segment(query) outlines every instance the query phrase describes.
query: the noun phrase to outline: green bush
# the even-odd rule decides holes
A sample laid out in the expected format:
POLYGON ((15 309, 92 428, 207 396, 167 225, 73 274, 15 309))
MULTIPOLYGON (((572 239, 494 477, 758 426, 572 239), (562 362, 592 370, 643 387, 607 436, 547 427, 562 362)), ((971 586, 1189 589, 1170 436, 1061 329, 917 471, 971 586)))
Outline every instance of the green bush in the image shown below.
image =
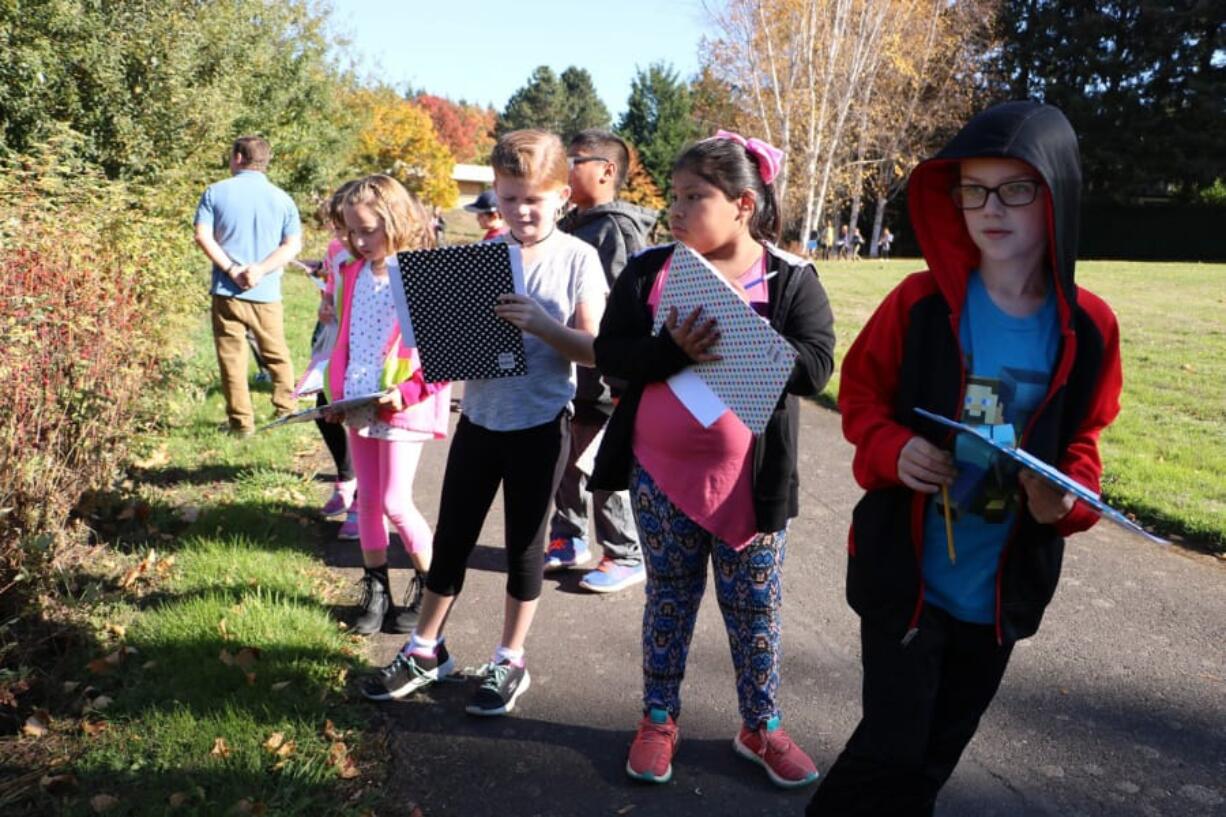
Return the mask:
POLYGON ((68 514, 85 491, 103 486, 113 479, 125 445, 139 423, 141 397, 150 393, 177 319, 201 303, 200 286, 190 273, 186 254, 192 251, 185 212, 174 213, 158 192, 108 180, 78 158, 78 136, 63 129, 58 135, 28 154, 7 158, 0 169, 0 342, 5 350, 0 360, 0 530, 0 609, 13 610, 44 583, 68 514))

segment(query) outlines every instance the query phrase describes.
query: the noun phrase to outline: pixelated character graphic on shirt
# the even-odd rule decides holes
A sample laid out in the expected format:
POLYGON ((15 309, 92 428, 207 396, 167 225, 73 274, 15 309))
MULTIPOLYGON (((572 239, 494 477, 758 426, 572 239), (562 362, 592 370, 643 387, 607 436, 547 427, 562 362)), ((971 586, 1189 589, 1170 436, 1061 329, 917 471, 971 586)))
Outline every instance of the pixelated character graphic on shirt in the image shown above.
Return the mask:
MULTIPOLYGON (((1024 430, 1030 413, 1021 411, 1018 406, 1035 406, 1041 400, 1047 385, 1047 377, 1043 372, 1003 367, 998 378, 969 376, 960 420, 988 439, 1014 448, 1024 430)), ((1017 486, 1017 465, 1007 457, 967 438, 959 437, 955 442, 955 456, 958 475, 950 490, 951 512, 955 519, 965 513, 980 516, 986 523, 1003 524, 1019 506, 1017 486)))

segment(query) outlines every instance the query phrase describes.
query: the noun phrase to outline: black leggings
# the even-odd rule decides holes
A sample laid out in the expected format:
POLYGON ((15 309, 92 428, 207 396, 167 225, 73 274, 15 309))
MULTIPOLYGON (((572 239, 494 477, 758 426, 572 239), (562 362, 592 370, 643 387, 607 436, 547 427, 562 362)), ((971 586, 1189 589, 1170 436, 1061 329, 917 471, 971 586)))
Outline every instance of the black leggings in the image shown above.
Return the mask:
MULTIPOLYGON (((315 423, 334 461, 338 481, 350 481, 354 479, 354 473, 348 449, 347 434, 344 423, 333 423, 318 418, 315 423)), ((316 406, 321 407, 329 404, 322 391, 317 396, 316 406)))
POLYGON ((551 502, 564 470, 570 435, 570 418, 565 412, 544 425, 513 431, 492 431, 460 417, 449 451, 434 539, 434 554, 426 585, 434 594, 456 597, 462 590, 468 558, 472 552, 500 483, 503 490, 508 595, 520 601, 533 601, 541 594, 544 544, 551 502))

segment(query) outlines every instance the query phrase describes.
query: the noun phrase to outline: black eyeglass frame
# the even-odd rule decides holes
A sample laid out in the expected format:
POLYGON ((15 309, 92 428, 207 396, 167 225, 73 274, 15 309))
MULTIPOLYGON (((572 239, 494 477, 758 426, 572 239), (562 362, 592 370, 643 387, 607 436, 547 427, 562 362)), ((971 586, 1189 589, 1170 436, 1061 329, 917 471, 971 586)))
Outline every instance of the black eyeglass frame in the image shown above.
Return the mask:
POLYGON ((1039 190, 1044 183, 1038 179, 1015 179, 993 187, 975 184, 960 184, 952 186, 949 191, 956 208, 960 210, 977 210, 986 207, 989 197, 994 193, 1003 207, 1024 207, 1033 203, 1037 198, 1039 190), (1006 197, 1002 195, 1001 191, 1013 185, 1026 186, 1030 188, 1030 196, 1024 200, 1006 201, 1006 197), (978 205, 966 206, 964 202, 964 190, 982 191, 982 200, 978 205))
POLYGON ((608 163, 612 163, 612 160, 599 156, 568 156, 567 159, 568 168, 572 169, 577 165, 588 162, 597 161, 608 163))

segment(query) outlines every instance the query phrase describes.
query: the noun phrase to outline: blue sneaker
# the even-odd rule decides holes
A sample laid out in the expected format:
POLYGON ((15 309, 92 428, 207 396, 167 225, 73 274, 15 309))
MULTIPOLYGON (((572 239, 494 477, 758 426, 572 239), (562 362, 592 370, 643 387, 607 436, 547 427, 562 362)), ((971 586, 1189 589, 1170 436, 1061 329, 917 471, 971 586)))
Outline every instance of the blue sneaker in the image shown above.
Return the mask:
POLYGON ((582 538, 574 537, 560 537, 552 540, 547 546, 544 558, 544 570, 548 571, 578 566, 587 563, 590 558, 590 553, 587 543, 582 538))
POLYGON ((645 581, 646 575, 645 568, 642 563, 631 566, 617 564, 614 560, 606 556, 602 558, 596 569, 585 574, 579 583, 579 586, 590 591, 600 593, 614 593, 631 586, 645 581))

